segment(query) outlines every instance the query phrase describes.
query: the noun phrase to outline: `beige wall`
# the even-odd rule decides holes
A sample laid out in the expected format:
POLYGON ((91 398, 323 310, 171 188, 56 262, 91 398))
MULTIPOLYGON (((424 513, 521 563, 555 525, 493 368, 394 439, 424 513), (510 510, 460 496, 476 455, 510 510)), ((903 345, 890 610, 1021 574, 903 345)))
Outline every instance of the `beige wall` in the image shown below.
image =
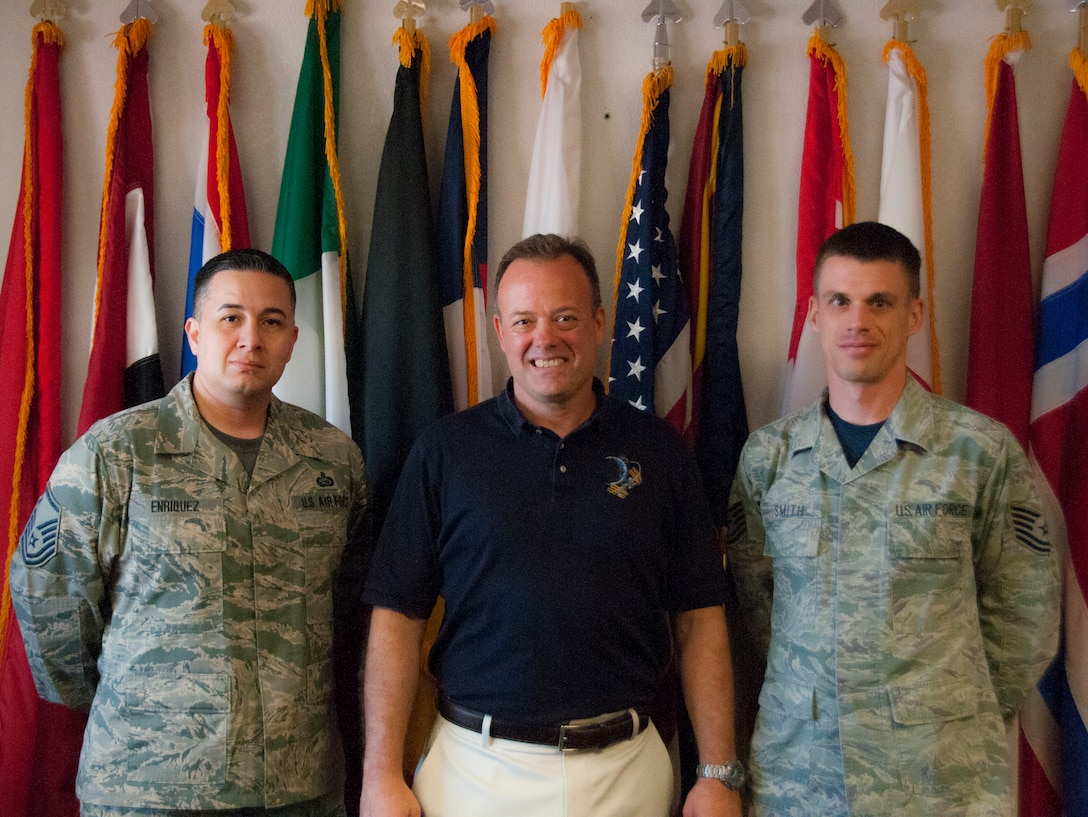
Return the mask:
MULTIPOLYGON (((744 81, 746 172, 744 279, 739 338, 752 427, 775 418, 780 402, 793 301, 797 190, 807 87, 805 0, 746 0, 755 17, 741 32, 750 54, 744 81)), ((1005 27, 994 0, 923 0, 924 16, 910 27, 916 53, 928 72, 933 137, 937 320, 946 394, 962 400, 984 119, 983 64, 989 38, 1005 27)), ((66 146, 64 376, 66 440, 73 435, 86 366, 107 121, 117 57, 110 44, 127 0, 68 0, 69 17, 61 23, 68 41, 61 62, 66 146)), ((157 308, 161 350, 168 381, 177 372, 203 89, 202 0, 155 0, 160 16, 150 48, 156 159, 157 308)), ((640 21, 644 0, 582 0, 576 4, 585 22, 581 41, 585 134, 581 231, 599 259, 607 291, 639 117, 641 80, 651 67, 653 26, 640 21)), ((271 243, 282 160, 305 34, 304 0, 236 0, 233 113, 247 190, 254 244, 267 249, 271 243)), ((526 178, 539 104, 540 30, 559 9, 558 0, 495 0, 498 31, 491 53, 489 258, 493 264, 520 235, 526 178)), ((399 22, 391 15, 396 0, 344 0, 340 144, 353 268, 361 283, 366 261, 378 163, 391 108, 397 55, 390 41, 399 22)), ((1019 66, 1018 85, 1033 264, 1038 279, 1058 139, 1071 85, 1068 56, 1076 40, 1076 18, 1063 0, 1039 0, 1024 23, 1035 45, 1019 66)), ((884 0, 840 0, 847 22, 832 36, 848 67, 850 120, 858 187, 858 218, 875 218, 887 77, 880 56, 892 28, 878 17, 884 0)), ((677 231, 706 63, 723 36, 711 23, 721 0, 676 0, 688 19, 671 29, 675 75, 671 115, 670 212, 677 231)), ((30 0, 7 0, 0 35, 0 111, 0 229, 8 236, 18 190, 24 87, 30 52, 30 0)), ((468 19, 455 0, 431 0, 420 25, 432 44, 432 70, 426 122, 432 182, 437 191, 453 78, 446 42, 468 19)))

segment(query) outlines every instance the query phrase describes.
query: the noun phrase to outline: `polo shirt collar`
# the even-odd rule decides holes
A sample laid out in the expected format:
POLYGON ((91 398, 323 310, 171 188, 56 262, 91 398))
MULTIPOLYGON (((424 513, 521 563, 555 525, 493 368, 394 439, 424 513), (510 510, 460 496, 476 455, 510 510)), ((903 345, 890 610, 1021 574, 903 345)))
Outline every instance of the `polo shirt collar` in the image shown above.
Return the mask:
MULTIPOLYGON (((505 387, 496 397, 495 404, 500 417, 507 423, 513 433, 532 432, 536 427, 526 419, 518 407, 514 395, 514 387, 513 378, 509 377, 505 387)), ((596 427, 599 423, 609 404, 602 382, 594 376, 592 383, 595 399, 595 408, 590 417, 581 425, 571 433, 575 433, 587 427, 596 427)))

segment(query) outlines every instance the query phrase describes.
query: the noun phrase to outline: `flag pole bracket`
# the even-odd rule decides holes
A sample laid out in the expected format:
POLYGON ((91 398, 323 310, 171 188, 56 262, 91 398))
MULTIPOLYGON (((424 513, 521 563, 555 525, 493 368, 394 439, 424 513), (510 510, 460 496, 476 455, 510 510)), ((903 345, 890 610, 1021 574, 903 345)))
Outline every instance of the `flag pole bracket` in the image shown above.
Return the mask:
POLYGON ((907 44, 911 42, 909 38, 909 22, 919 16, 921 12, 921 0, 890 0, 880 11, 881 20, 893 21, 893 37, 896 41, 907 44))
POLYGON ((150 23, 155 24, 158 19, 158 14, 156 9, 151 0, 132 0, 122 13, 120 18, 122 23, 127 25, 132 23, 136 20, 142 18, 147 19, 150 23))
POLYGON ((424 0, 400 0, 394 8, 393 15, 401 19, 402 26, 407 32, 415 32, 417 18, 423 16, 426 12, 426 5, 424 0))
POLYGON ((644 10, 641 15, 642 22, 649 22, 656 19, 653 59, 653 69, 656 73, 671 63, 667 22, 679 23, 683 19, 673 0, 651 0, 650 4, 644 10))
POLYGON ((751 18, 749 11, 740 0, 725 0, 714 18, 714 27, 724 27, 724 46, 729 47, 736 47, 740 42, 740 26, 746 24, 751 18))
POLYGON ((997 8, 1006 12, 1006 35, 1012 37, 1020 34, 1023 30, 1022 25, 1023 17, 1033 9, 1033 0, 997 0, 997 8))
POLYGON ((39 22, 55 22, 67 16, 67 8, 65 3, 60 0, 36 0, 31 5, 30 10, 30 14, 39 20, 39 22))
POLYGON ((809 26, 816 22, 816 35, 826 42, 830 28, 837 28, 844 21, 844 15, 833 0, 815 0, 804 13, 802 17, 803 23, 809 26))
POLYGON ((201 17, 207 23, 221 27, 226 27, 235 14, 235 8, 233 4, 230 0, 209 0, 202 12, 201 17))

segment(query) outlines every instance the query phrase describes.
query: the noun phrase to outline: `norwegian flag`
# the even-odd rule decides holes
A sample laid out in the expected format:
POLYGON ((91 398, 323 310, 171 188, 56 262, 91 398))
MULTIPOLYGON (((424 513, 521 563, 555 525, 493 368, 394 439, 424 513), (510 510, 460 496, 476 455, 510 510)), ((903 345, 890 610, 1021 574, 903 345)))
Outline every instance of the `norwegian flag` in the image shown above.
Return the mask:
POLYGON ((652 411, 668 420, 680 433, 686 431, 691 419, 690 305, 678 272, 677 251, 665 205, 667 195, 665 180, 669 142, 669 89, 673 80, 670 66, 644 79, 644 106, 640 136, 632 167, 632 175, 624 211, 624 224, 617 256, 614 321, 610 368, 610 394, 644 411, 652 411))
POLYGON ((1053 814, 1080 815, 1088 813, 1088 661, 1088 502, 1088 350, 1088 162, 1088 60, 1078 48, 1070 59, 1075 75, 1057 163, 1042 279, 1029 437, 1033 454, 1060 504, 1067 542, 1063 596, 1063 641, 1058 655, 1021 710, 1021 733, 1019 788, 1021 817, 1045 817, 1053 814))

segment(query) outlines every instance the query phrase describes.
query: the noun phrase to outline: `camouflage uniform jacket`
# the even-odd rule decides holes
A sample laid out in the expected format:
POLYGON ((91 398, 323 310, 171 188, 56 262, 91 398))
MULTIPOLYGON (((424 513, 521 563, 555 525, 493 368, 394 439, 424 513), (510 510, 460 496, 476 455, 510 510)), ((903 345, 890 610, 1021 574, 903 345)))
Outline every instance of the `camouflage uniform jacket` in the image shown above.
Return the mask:
POLYGON ((756 431, 745 444, 732 493, 729 562, 737 583, 740 607, 768 661, 752 747, 753 789, 760 814, 947 815, 1000 815, 1010 806, 1004 722, 1010 719, 1056 649, 1058 623, 1057 560, 1050 547, 1031 468, 1016 441, 1004 427, 978 413, 927 393, 911 380, 890 417, 852 470, 821 403, 756 431))
POLYGON ((334 586, 347 543, 355 553, 364 493, 361 455, 351 439, 315 415, 272 398, 267 426, 251 479, 234 453, 215 437, 199 417, 187 377, 162 400, 122 412, 97 423, 62 456, 24 532, 12 568, 13 597, 37 688, 43 698, 90 712, 79 766, 77 793, 86 803, 196 810, 277 806, 317 798, 343 785, 343 761, 333 713, 331 651, 334 586))

